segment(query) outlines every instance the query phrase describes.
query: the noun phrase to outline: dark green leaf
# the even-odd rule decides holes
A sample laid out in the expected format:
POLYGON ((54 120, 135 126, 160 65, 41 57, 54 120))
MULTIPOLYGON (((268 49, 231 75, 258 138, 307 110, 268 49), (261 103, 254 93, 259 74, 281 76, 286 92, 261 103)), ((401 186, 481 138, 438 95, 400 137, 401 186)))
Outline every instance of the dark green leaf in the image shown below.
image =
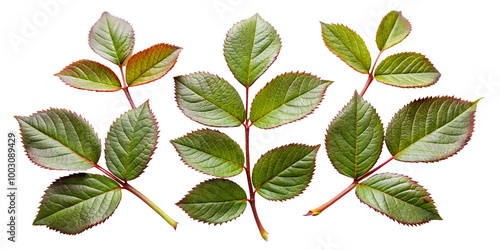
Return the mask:
POLYGON ((377 211, 388 216, 390 218, 406 225, 417 225, 425 223, 431 220, 441 220, 433 201, 425 189, 409 178, 405 176, 394 174, 386 173, 384 174, 378 174, 371 177, 362 183, 357 185, 356 190, 356 194, 361 201, 377 211))
POLYGON ((314 171, 316 155, 320 145, 312 146, 308 146, 297 144, 290 144, 275 149, 268 152, 261 157, 256 164, 253 170, 252 177, 252 181, 256 191, 263 197, 270 200, 284 200, 292 198, 302 193, 308 185, 312 177, 314 171))
POLYGON ((371 58, 365 43, 359 35, 347 27, 339 24, 326 24, 321 22, 322 30, 322 36, 326 46, 328 47, 330 51, 336 55, 354 69, 362 73, 368 73, 371 66, 371 58))
POLYGON ((383 125, 375 109, 367 102, 356 92, 351 100, 331 123, 327 131, 326 142, 326 149, 331 162, 340 173, 355 179, 369 171, 376 162, 381 152, 384 136, 383 125))
POLYGON ((377 67, 374 74, 376 80, 389 85, 406 88, 423 87, 432 85, 438 81, 440 74, 430 61, 422 55, 417 53, 401 53, 399 54, 391 55, 382 61, 377 67))
POLYGON ((216 224, 220 224, 234 219, 240 216, 246 208, 247 202, 247 198, 244 190, 238 185, 230 180, 222 179, 212 179, 201 183, 194 188, 180 201, 176 205, 183 209, 191 218, 204 222, 216 224))
POLYGON ((41 111, 26 117, 16 117, 19 122, 24 145, 28 157, 36 164, 49 169, 68 170, 85 170, 93 167, 98 162, 101 151, 101 147, 100 142, 95 132, 88 122, 78 115, 72 112, 61 109, 51 109, 49 110, 41 111))
POLYGON ((131 110, 127 112, 117 119, 112 125, 105 142, 105 153, 106 163, 109 169, 114 175, 123 180, 131 180, 137 178, 147 166, 156 147, 158 136, 158 129, 156 120, 149 106, 148 101, 139 107, 131 110))
POLYGON ((245 119, 245 111, 242 100, 236 90, 226 81, 218 76, 202 72, 181 76, 175 77, 176 102, 185 115, 201 124, 218 127, 236 127, 242 124, 245 119))
POLYGON ((399 43, 408 36, 411 30, 411 25, 409 21, 404 17, 400 11, 391 11, 384 17, 379 26, 377 31, 376 38, 376 42, 379 50, 382 51, 387 49, 399 43))
POLYGON ((116 91, 121 89, 120 81, 116 75, 112 70, 105 66, 99 63, 93 61, 87 60, 81 60, 76 62, 75 62, 66 67, 60 72, 56 74, 61 80, 70 86, 75 88, 87 90, 102 91, 116 91))
POLYGON ((35 225, 45 225, 50 228, 66 234, 77 234, 106 220, 115 210, 121 199, 121 190, 119 184, 107 177, 93 174, 80 173, 61 178, 57 180, 47 189, 45 194, 42 199, 38 214, 33 223, 35 225))
POLYGON ((126 81, 129 86, 135 86, 154 81, 162 77, 169 72, 174 65, 182 49, 182 48, 168 44, 162 43, 153 46, 145 50, 133 55, 127 63, 126 70, 126 81))
POLYGON ((431 162, 441 160, 449 157, 461 150, 469 140, 473 131, 475 110, 479 100, 472 102, 465 101, 452 97, 426 97, 412 102, 403 108, 396 114, 388 125, 386 139, 386 144, 390 152, 397 160, 413 162, 431 162))
POLYGON ((89 36, 89 45, 96 53, 108 60, 120 66, 124 65, 126 60, 131 56, 134 45, 134 33, 132 28, 129 23, 124 20, 111 15, 107 12, 104 12, 101 17, 91 29, 89 36))
POLYGON ((239 82, 245 86, 251 86, 269 67, 275 60, 281 48, 281 41, 276 31, 269 23, 264 20, 257 14, 252 17, 242 21, 234 25, 228 33, 224 46, 224 53, 227 64, 235 77, 239 82))
POLYGON ((331 81, 322 80, 315 76, 304 73, 287 73, 277 77, 267 84, 256 96, 252 104, 250 114, 250 119, 254 125, 260 128, 272 128, 301 119, 311 113, 318 106, 322 99, 327 87, 333 82, 331 81))
POLYGON ((245 162, 245 158, 242 150, 238 144, 225 134, 214 130, 204 129, 193 132, 182 137, 171 141, 176 148, 177 151, 185 163, 195 169, 207 174, 213 175, 219 177, 227 177, 236 175, 243 171, 243 166, 245 162))

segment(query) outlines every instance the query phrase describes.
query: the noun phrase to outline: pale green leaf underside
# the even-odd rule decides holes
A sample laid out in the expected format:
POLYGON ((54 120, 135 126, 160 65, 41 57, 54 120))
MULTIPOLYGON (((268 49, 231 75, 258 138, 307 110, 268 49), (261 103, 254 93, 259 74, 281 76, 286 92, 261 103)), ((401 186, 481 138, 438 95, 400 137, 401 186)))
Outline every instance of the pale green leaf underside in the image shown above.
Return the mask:
POLYGON ((376 38, 376 42, 379 50, 382 51, 387 49, 399 43, 406 38, 409 34, 411 30, 411 25, 409 21, 404 17, 400 11, 391 11, 384 17, 379 26, 377 30, 376 38))
POLYGON ((389 56, 380 63, 375 70, 374 75, 376 80, 389 85, 406 88, 423 87, 429 86, 437 82, 440 76, 439 72, 427 58, 419 53, 402 53, 389 56))
POLYGON ((195 169, 207 174, 219 177, 228 177, 236 175, 243 171, 243 166, 245 162, 245 158, 242 150, 238 144, 227 135, 218 131, 206 129, 193 132, 183 137, 171 141, 174 146, 185 163, 195 169))
POLYGON ((194 188, 180 201, 176 204, 181 208, 192 218, 204 222, 216 224, 220 224, 234 219, 241 215, 245 209, 247 204, 247 199, 245 191, 238 185, 230 180, 222 179, 212 179, 201 183, 194 188))
POLYGON ((390 218, 404 224, 411 225, 418 225, 433 220, 441 220, 433 201, 425 189, 407 177, 395 174, 385 173, 387 174, 378 174, 371 177, 362 183, 356 186, 356 194, 361 201, 379 212, 386 215, 390 218))
POLYGON ((47 189, 45 194, 42 199, 38 214, 33 223, 35 225, 45 225, 52 229, 68 234, 77 234, 106 220, 115 210, 121 199, 121 190, 119 184, 107 177, 93 174, 80 173, 61 178, 56 181, 47 189))
POLYGON ((314 171, 316 155, 320 145, 314 146, 308 146, 297 144, 290 144, 270 151, 263 155, 257 162, 252 173, 252 181, 256 191, 263 197, 270 200, 284 200, 292 198, 300 194, 308 185, 311 180, 314 171))
POLYGON ((256 96, 252 103, 250 114, 250 119, 254 125, 260 128, 272 128, 301 119, 311 113, 320 103, 327 88, 332 82, 319 79, 318 77, 304 73, 287 73, 277 77, 267 84, 256 96))
POLYGON ((449 157, 456 153, 463 148, 470 138, 472 134, 474 123, 474 116, 478 100, 474 102, 465 101, 452 97, 430 97, 414 101, 404 107, 396 114, 388 125, 386 139, 386 144, 390 152, 397 160, 415 162, 431 162, 441 160, 449 157))
POLYGON ((371 58, 365 43, 359 35, 345 26, 338 24, 327 24, 321 22, 322 30, 322 36, 326 46, 328 47, 330 51, 336 55, 354 69, 362 73, 368 73, 371 66, 371 58))
POLYGON ((184 114, 195 121, 205 125, 219 127, 236 127, 241 125, 245 119, 245 111, 242 100, 236 90, 226 81, 218 76, 202 72, 181 76, 174 77, 175 81, 176 100, 180 109, 182 110, 184 114))
POLYGON ((95 52, 104 58, 120 66, 124 65, 124 63, 132 53, 134 45, 134 33, 130 24, 124 20, 109 14, 108 12, 104 12, 101 17, 91 29, 89 36, 89 45, 95 52))
POLYGON ((137 178, 147 166, 156 147, 158 136, 158 128, 154 115, 149 107, 149 103, 147 102, 137 108, 130 110, 117 119, 112 125, 105 142, 105 152, 106 164, 111 172, 120 179, 125 180, 131 180, 137 178))
POLYGON ((245 86, 251 86, 269 67, 275 60, 281 48, 281 41, 276 31, 269 23, 264 20, 257 14, 252 17, 242 21, 234 25, 230 30, 224 43, 224 56, 229 67, 236 79, 245 86))
POLYGON ((355 92, 354 96, 338 115, 332 122, 327 130, 326 145, 327 154, 335 168, 342 174, 355 179, 369 171, 376 162, 380 155, 384 138, 384 132, 382 123, 375 109, 367 102, 355 92))
POLYGON ((107 67, 99 63, 93 61, 87 60, 80 60, 73 63, 66 67, 60 72, 56 74, 61 80, 70 86, 80 89, 90 90, 97 91, 116 91, 121 89, 121 85, 119 79, 113 71, 107 67))
POLYGON ((162 43, 153 46, 132 56, 127 63, 126 70, 126 81, 129 87, 143 84, 159 79, 169 72, 174 65, 182 49, 179 47, 162 43))
POLYGON ((93 128, 80 116, 70 111, 59 109, 51 109, 49 110, 41 111, 26 117, 16 117, 20 125, 21 132, 24 147, 29 158, 36 164, 49 169, 66 170, 85 170, 93 167, 98 162, 101 151, 101 147, 100 142, 93 128))

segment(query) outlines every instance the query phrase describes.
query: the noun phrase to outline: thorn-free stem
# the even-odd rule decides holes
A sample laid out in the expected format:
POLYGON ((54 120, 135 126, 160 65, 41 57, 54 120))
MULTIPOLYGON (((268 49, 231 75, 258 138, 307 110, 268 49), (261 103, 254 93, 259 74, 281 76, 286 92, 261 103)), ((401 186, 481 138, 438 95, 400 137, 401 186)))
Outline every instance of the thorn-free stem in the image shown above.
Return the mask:
POLYGON ((135 109, 136 107, 131 96, 129 91, 128 90, 128 86, 126 86, 125 78, 124 75, 123 68, 124 67, 120 66, 120 70, 122 79, 121 85, 122 89, 124 92, 132 108, 135 109))
POLYGON ((250 146, 249 142, 250 134, 250 129, 251 125, 248 116, 248 112, 249 86, 246 86, 246 109, 245 107, 246 116, 244 125, 245 133, 245 148, 246 162, 245 160, 246 165, 245 170, 249 191, 250 198, 247 200, 250 204, 254 217, 260 233, 263 239, 267 241, 268 237, 268 233, 264 228, 260 220, 256 209, 255 200, 255 191, 252 184, 250 166, 250 146))
POLYGON ((133 187, 127 183, 119 179, 110 172, 104 168, 94 163, 94 167, 102 172, 117 182, 121 185, 123 189, 125 189, 129 191, 135 195, 148 205, 164 219, 165 219, 175 230, 177 226, 177 222, 175 221, 164 212, 154 203, 141 193, 133 187))
POLYGON ((374 79, 374 72, 376 65, 376 64, 379 59, 382 52, 383 51, 380 51, 375 61, 374 62, 373 66, 371 70, 368 75, 368 78, 363 89, 360 94, 361 97, 363 97, 363 96, 374 79))

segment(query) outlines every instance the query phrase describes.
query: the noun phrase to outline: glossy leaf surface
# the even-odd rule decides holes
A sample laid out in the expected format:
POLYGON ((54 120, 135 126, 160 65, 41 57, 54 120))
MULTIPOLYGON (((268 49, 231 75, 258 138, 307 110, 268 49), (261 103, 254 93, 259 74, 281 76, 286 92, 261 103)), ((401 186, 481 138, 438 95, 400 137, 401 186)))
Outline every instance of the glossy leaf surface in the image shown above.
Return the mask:
POLYGON ((354 69, 362 73, 368 73, 371 66, 371 58, 365 43, 359 35, 344 25, 336 24, 331 24, 321 23, 322 29, 322 36, 326 46, 328 47, 330 51, 336 55, 354 69))
POLYGON ((106 163, 109 169, 114 175, 123 180, 132 180, 139 176, 147 166, 156 147, 158 136, 158 129, 156 120, 149 106, 148 101, 142 105, 125 113, 115 121, 111 127, 105 142, 105 153, 106 163))
POLYGON ((107 67, 99 63, 93 61, 87 60, 80 60, 73 63, 64 68, 62 71, 56 74, 60 79, 68 85, 75 88, 87 90, 100 91, 116 91, 121 89, 121 85, 119 79, 113 71, 107 67))
POLYGON ((77 234, 106 220, 115 210, 121 199, 121 190, 119 184, 107 177, 93 174, 80 173, 60 178, 48 187, 42 199, 38 214, 33 223, 35 225, 45 225, 50 228, 66 234, 77 234))
POLYGON ((388 216, 392 219, 404 224, 411 225, 418 225, 433 220, 441 220, 433 201, 425 189, 409 178, 401 175, 387 173, 385 174, 378 174, 371 177, 362 183, 357 185, 356 190, 356 194, 361 201, 377 211, 388 216))
POLYGON ((406 38, 409 34, 411 30, 411 25, 409 21, 404 17, 400 11, 391 11, 384 17, 379 26, 377 30, 376 37, 376 42, 379 50, 382 51, 387 49, 399 43, 406 38))
POLYGON ((224 56, 229 67, 236 79, 245 86, 251 86, 269 67, 275 60, 281 48, 281 41, 276 31, 269 23, 264 20, 257 14, 252 17, 242 21, 234 25, 228 33, 224 45, 224 56))
POLYGON ((226 81, 218 76, 202 72, 181 76, 174 77, 175 81, 176 100, 179 107, 185 115, 201 124, 218 127, 236 127, 242 124, 245 119, 245 110, 241 99, 237 91, 226 81))
POLYGON ((222 179, 212 179, 199 184, 192 190, 180 201, 176 204, 181 208, 192 218, 204 222, 216 224, 220 224, 234 219, 241 215, 245 209, 247 204, 247 198, 244 190, 238 185, 230 180, 222 179))
POLYGON ((391 55, 382 61, 375 70, 374 75, 376 80, 386 84, 398 87, 410 88, 419 87, 424 87, 432 85, 437 82, 440 77, 440 73, 426 57, 417 53, 401 53, 399 54, 391 55))
POLYGON ((390 152, 397 160, 415 162, 431 162, 441 160, 449 157, 456 153, 464 147, 472 135, 474 123, 474 116, 478 100, 474 102, 465 101, 452 97, 426 97, 412 102, 403 108, 396 114, 388 125, 386 139, 386 144, 390 152))
POLYGON ((101 149, 100 141, 90 124, 80 116, 72 112, 61 109, 52 109, 41 111, 26 117, 16 117, 20 125, 23 142, 28 157, 36 164, 49 169, 66 170, 85 170, 93 167, 98 161, 100 157, 101 149))
POLYGON ((108 12, 104 12, 101 17, 91 29, 89 36, 89 45, 96 53, 108 60, 120 66, 124 65, 126 60, 131 56, 134 45, 134 33, 130 24, 124 20, 109 14, 108 12))
POLYGON ((315 76, 304 73, 287 73, 277 77, 267 84, 256 96, 252 104, 250 114, 250 119, 254 125, 260 128, 272 128, 301 119, 311 113, 318 106, 322 99, 327 87, 333 82, 322 80, 315 76))
POLYGON ((270 200, 284 200, 292 198, 300 194, 308 185, 312 177, 314 171, 316 155, 320 146, 308 146, 297 144, 290 144, 270 151, 263 155, 257 162, 252 173, 252 181, 256 191, 263 197, 270 200))
POLYGON ((174 65, 182 49, 179 47, 168 44, 162 43, 153 46, 143 51, 137 53, 132 56, 127 63, 126 70, 126 81, 129 87, 143 84, 159 79, 169 72, 174 65))
POLYGON ((346 106, 341 110, 337 116, 331 123, 327 131, 326 142, 326 147, 327 153, 332 163, 341 174, 351 177, 355 179, 360 176, 369 171, 376 162, 380 155, 384 138, 384 132, 382 123, 375 109, 367 102, 355 92, 354 96, 346 106))
POLYGON ((238 144, 228 136, 225 134, 215 130, 203 129, 191 133, 177 139, 171 141, 179 154, 185 163, 195 169, 207 174, 213 175, 219 177, 227 177, 236 175, 243 171, 243 166, 245 162, 245 158, 242 150, 238 144))

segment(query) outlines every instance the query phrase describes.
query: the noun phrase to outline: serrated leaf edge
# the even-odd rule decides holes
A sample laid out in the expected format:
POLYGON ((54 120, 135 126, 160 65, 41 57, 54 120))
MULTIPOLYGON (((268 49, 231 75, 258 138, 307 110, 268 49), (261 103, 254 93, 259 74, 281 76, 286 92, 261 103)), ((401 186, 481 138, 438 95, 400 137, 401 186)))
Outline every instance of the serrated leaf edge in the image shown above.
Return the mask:
MULTIPOLYGON (((381 214, 386 216, 392 220, 400 224, 407 226, 417 226, 422 225, 431 221, 432 220, 427 220, 422 222, 416 223, 406 223, 391 217, 391 216, 377 209, 366 203, 356 194, 356 195, 360 202, 361 203, 366 205, 375 211, 381 214)), ((369 177, 371 177, 383 174, 392 174, 400 176, 407 178, 414 183, 419 186, 425 191, 428 196, 430 200, 428 203, 432 202, 434 205, 435 203, 427 189, 425 188, 416 181, 415 181, 411 178, 405 175, 386 172, 383 173, 377 174, 369 177)), ((438 211, 436 206, 435 205, 434 207, 437 213, 438 211)), ((357 185, 362 185, 362 183, 358 183, 357 185)), ((439 214, 439 212, 437 216, 441 217, 439 214)), ((435 219, 433 220, 437 220, 439 219, 435 219)))
POLYGON ((62 79, 60 75, 64 71, 74 64, 79 63, 83 61, 89 61, 100 65, 110 70, 114 75, 118 81, 118 82, 122 83, 121 82, 115 72, 108 67, 96 61, 85 59, 81 59, 71 63, 65 67, 59 72, 53 75, 56 76, 62 81, 62 82, 71 87, 76 89, 89 91, 102 92, 115 92, 123 89, 122 87, 112 90, 98 90, 82 88, 74 85, 70 84, 62 79))
MULTIPOLYGON (((307 76, 311 76, 316 78, 320 81, 324 83, 319 86, 326 84, 327 84, 325 88, 323 90, 321 96, 320 94, 320 99, 317 105, 311 109, 311 111, 300 118, 275 126, 266 128, 262 128, 260 127, 258 128, 265 129, 271 129, 275 128, 291 123, 299 121, 305 118, 313 113, 321 104, 324 98, 325 93, 327 89, 334 81, 328 80, 324 80, 315 75, 314 75, 310 73, 295 71, 296 72, 291 71, 293 72, 286 72, 279 75, 275 77, 264 86, 259 91, 255 96, 259 95, 263 90, 266 87, 273 81, 277 78, 288 74, 298 74, 302 76, 306 75, 307 76)), ((275 110, 273 110, 256 120, 252 122, 251 122, 250 126, 254 125, 254 123, 265 117, 270 113, 274 111, 275 110)), ((293 100, 296 98, 292 99, 293 100)), ((253 100, 252 103, 253 105, 253 100)), ((276 110, 279 108, 275 109, 276 110)))
MULTIPOLYGON (((273 149, 263 154, 259 157, 259 160, 265 155, 268 153, 272 153, 278 150, 279 149, 292 145, 302 146, 310 148, 313 148, 313 152, 315 151, 313 159, 313 168, 311 172, 311 178, 307 184, 301 191, 301 192, 292 197, 284 199, 269 199, 262 196, 261 197, 265 199, 270 201, 281 202, 287 201, 297 197, 303 193, 309 186, 314 176, 314 175, 316 168, 316 159, 317 153, 321 145, 319 144, 313 146, 305 145, 307 144, 295 143, 291 143, 273 149)), ((270 180, 268 180, 262 185, 258 187, 254 187, 254 192, 258 192, 256 191, 261 188, 264 184, 268 183, 270 180)), ((277 177, 276 176, 271 179, 271 180, 277 177)))
MULTIPOLYGON (((210 174, 202 171, 196 168, 195 168, 186 162, 186 161, 177 148, 174 144, 176 143, 174 141, 184 137, 188 136, 197 132, 208 131, 214 131, 222 134, 227 136, 228 135, 224 133, 214 129, 203 128, 203 129, 194 130, 183 136, 178 137, 174 139, 170 140, 171 144, 175 146, 173 147, 177 150, 176 151, 181 159, 182 162, 190 168, 193 169, 198 172, 214 177, 223 178, 223 179, 226 178, 235 176, 241 173, 240 171, 239 173, 229 176, 225 177, 221 177, 210 174)), ((246 168, 244 166, 231 161, 228 161, 236 165, 238 165, 242 167, 242 169, 246 168)), ((223 159, 215 156, 214 157, 221 159, 223 159)))
MULTIPOLYGON (((91 228, 103 223, 111 217, 114 213, 118 207, 120 203, 122 198, 122 194, 120 194, 120 198, 116 206, 116 207, 111 214, 102 220, 90 225, 89 225, 81 231, 80 232, 72 233, 63 232, 55 228, 50 227, 49 225, 43 224, 35 224, 35 220, 33 223, 33 226, 44 226, 49 229, 66 235, 77 235, 91 228)), ((51 186, 61 179, 64 178, 84 173, 85 172, 78 172, 80 173, 75 173, 70 175, 61 177, 52 182, 49 186, 50 187, 51 186)), ((48 186, 47 188, 42 196, 42 200, 39 203, 37 215, 39 214, 41 205, 42 205, 43 198, 46 194, 48 190, 48 186)), ((123 187, 118 184, 120 187, 114 189, 109 191, 113 191, 119 189, 123 189, 123 187)), ((109 178, 109 177, 97 174, 91 174, 105 177, 109 178)))
MULTIPOLYGON (((20 126, 21 126, 19 118, 25 118, 41 113, 49 111, 56 110, 66 111, 71 113, 79 117, 85 121, 90 127, 94 132, 94 133, 99 141, 100 146, 102 151, 102 145, 101 141, 92 125, 84 118, 80 115, 72 111, 66 109, 56 108, 49 108, 47 109, 41 110, 31 114, 32 115, 26 116, 14 116, 14 117, 18 122, 20 126)), ((58 169, 46 167, 39 164, 30 157, 32 156, 29 155, 25 146, 24 137, 21 132, 20 134, 19 132, 25 154, 31 162, 35 165, 45 169, 63 171, 74 171, 76 170, 66 169, 58 169)), ((71 149, 64 145, 69 150, 84 159, 84 160, 89 162, 96 166, 96 163, 93 162, 78 154, 71 149)), ((37 129, 39 132, 54 140, 55 141, 60 143, 60 142, 40 131, 37 129)))
MULTIPOLYGON (((409 25, 409 29, 408 34, 404 37, 403 37, 401 41, 397 43, 386 48, 380 49, 379 50, 380 52, 384 51, 400 43, 405 39, 408 37, 412 30, 412 26, 410 21, 402 15, 402 11, 397 11, 395 12, 399 12, 400 16, 404 18, 408 24, 409 25)), ((382 22, 383 20, 390 12, 383 17, 381 21, 382 22)), ((380 27, 380 25, 379 23, 379 28, 377 28, 377 32, 376 32, 377 34, 380 27)), ((390 34, 392 34, 394 26, 393 26, 390 34)), ((385 42, 384 46, 386 44, 385 42)), ((399 15, 398 18, 399 20, 399 15)), ((378 43, 377 46, 378 48, 378 43)))

